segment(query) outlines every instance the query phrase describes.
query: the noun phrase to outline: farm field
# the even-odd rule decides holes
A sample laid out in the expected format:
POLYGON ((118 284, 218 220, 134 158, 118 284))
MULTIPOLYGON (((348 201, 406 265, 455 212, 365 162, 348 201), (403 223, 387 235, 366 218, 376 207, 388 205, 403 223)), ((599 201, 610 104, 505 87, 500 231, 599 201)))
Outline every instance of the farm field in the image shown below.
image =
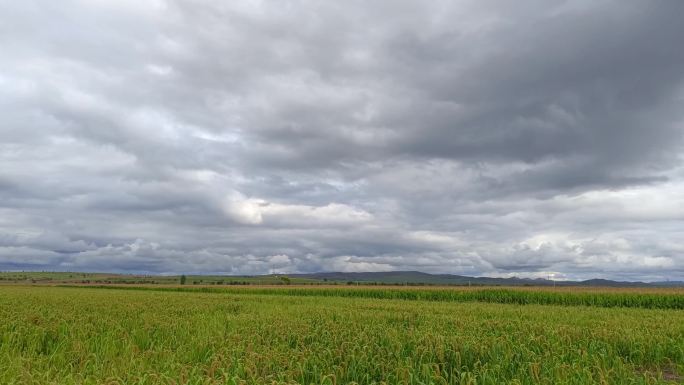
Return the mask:
POLYGON ((684 382, 684 311, 681 306, 683 294, 680 290, 563 290, 525 288, 513 290, 338 288, 283 288, 133 287, 123 288, 20 286, 0 285, 0 383, 5 384, 483 384, 679 384, 684 382))

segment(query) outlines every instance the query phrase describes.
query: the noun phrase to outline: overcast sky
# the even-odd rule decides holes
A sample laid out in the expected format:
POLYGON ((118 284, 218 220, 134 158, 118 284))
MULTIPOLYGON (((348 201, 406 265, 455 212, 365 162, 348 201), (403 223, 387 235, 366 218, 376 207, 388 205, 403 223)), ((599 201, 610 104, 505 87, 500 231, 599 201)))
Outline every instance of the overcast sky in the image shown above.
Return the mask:
POLYGON ((410 270, 471 275, 540 277, 553 274, 560 279, 609 278, 631 280, 684 279, 684 1, 574 1, 222 1, 104 0, 22 1, 0 0, 0 270, 46 270, 244 274, 301 272, 410 270))

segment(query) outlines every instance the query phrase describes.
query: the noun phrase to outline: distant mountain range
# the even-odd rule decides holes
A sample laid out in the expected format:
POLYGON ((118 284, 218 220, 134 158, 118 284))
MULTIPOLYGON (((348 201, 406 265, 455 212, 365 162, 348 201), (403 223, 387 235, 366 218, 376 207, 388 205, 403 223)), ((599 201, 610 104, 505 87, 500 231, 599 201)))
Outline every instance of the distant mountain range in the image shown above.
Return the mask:
POLYGON ((557 281, 539 278, 533 279, 513 277, 509 278, 473 277, 448 274, 432 274, 415 271, 394 271, 390 272, 330 272, 299 274, 288 274, 287 277, 327 281, 340 281, 366 283, 401 284, 456 285, 494 285, 517 286, 583 286, 628 287, 684 286, 684 281, 640 282, 617 281, 602 279, 593 279, 581 281, 557 281))
MULTIPOLYGON (((186 276, 188 284, 240 284, 267 285, 291 283, 296 284, 347 284, 352 283, 394 285, 431 285, 490 286, 551 286, 622 287, 684 287, 684 281, 640 282, 630 282, 599 279, 593 279, 581 281, 556 281, 546 279, 475 277, 447 274, 432 274, 415 271, 393 271, 389 272, 325 272, 301 274, 233 275, 220 275, 190 274, 186 276)), ((0 272, 0 283, 18 283, 23 282, 56 284, 54 283, 121 284, 176 284, 181 280, 181 275, 163 275, 78 272, 0 272)))

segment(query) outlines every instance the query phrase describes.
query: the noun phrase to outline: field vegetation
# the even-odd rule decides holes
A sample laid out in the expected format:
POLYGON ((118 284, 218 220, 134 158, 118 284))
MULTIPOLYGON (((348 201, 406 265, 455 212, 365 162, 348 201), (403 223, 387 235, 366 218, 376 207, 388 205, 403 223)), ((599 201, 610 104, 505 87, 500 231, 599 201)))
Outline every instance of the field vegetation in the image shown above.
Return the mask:
MULTIPOLYGON (((270 295, 389 299, 421 301, 478 302, 525 305, 532 304, 575 306, 618 307, 634 307, 658 309, 684 309, 684 291, 680 289, 645 290, 606 288, 583 289, 521 288, 516 287, 500 288, 433 288, 429 287, 415 288, 394 288, 367 286, 347 287, 269 287, 217 288, 205 286, 194 287, 129 286, 114 286, 93 286, 94 288, 105 289, 147 291, 217 293, 215 294, 251 294, 270 295)), ((60 285, 64 287, 79 288, 80 286, 60 285)))
MULTIPOLYGON (((268 288, 205 292, 203 288, 179 291, 46 287, 48 286, 0 286, 0 384, 437 384, 679 384, 684 380, 684 311, 666 308, 620 307, 494 303, 475 301, 429 300, 403 297, 411 290, 375 290, 383 296, 367 297, 371 290, 343 289, 338 296, 321 293, 268 288)), ((515 293, 572 294, 552 291, 510 290, 515 293)), ((476 290, 459 290, 464 293, 480 292, 476 290)), ((638 295, 633 292, 611 294, 638 295)))

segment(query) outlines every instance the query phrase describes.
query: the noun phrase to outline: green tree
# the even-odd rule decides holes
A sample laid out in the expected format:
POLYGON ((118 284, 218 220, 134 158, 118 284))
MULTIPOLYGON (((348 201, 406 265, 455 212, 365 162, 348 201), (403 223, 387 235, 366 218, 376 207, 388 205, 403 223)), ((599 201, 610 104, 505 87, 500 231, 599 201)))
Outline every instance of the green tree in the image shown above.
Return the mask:
POLYGON ((180 280, 180 284, 183 285, 186 283, 186 279, 187 279, 186 275, 182 274, 184 275, 181 275, 180 280))

